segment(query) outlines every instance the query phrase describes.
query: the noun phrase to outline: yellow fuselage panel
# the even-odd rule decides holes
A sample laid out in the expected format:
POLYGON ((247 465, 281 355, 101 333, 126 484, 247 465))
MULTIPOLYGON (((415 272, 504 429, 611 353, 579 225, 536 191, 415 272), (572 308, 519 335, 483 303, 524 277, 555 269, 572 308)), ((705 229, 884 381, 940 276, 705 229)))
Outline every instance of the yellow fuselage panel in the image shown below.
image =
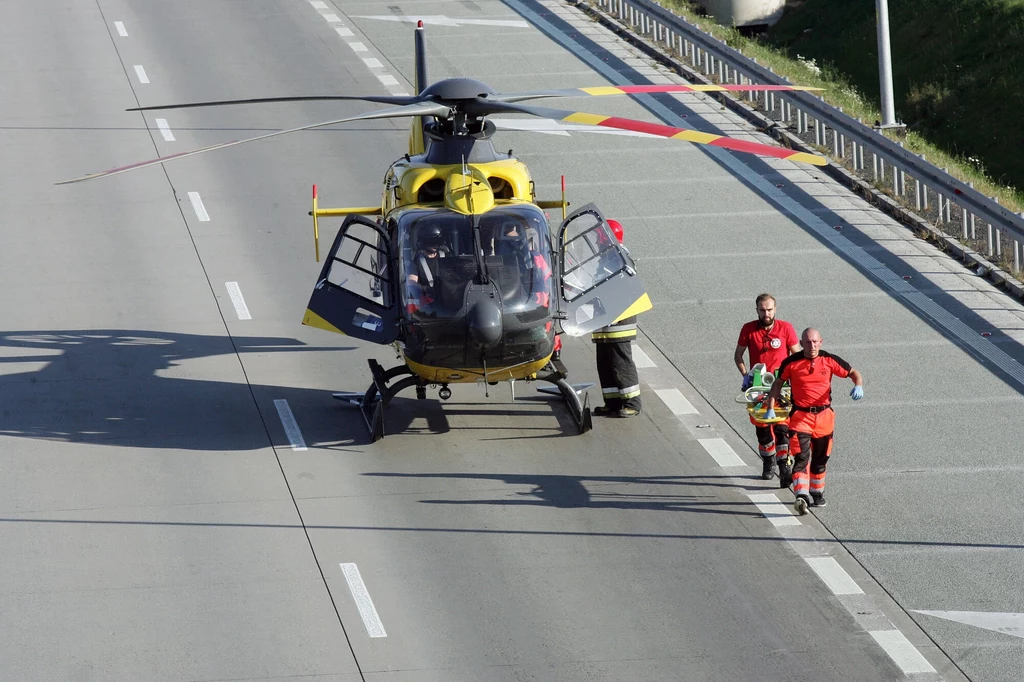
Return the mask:
MULTIPOLYGON (((444 199, 444 191, 453 175, 462 176, 466 167, 473 177, 480 178, 495 186, 494 199, 518 199, 524 201, 533 201, 530 173, 526 165, 517 159, 506 159, 480 164, 431 165, 414 156, 408 162, 403 158, 391 166, 386 177, 387 188, 384 194, 384 214, 407 205, 436 202, 441 203, 444 199), (436 195, 423 185, 436 180, 430 187, 436 187, 436 195)), ((475 212, 485 212, 481 205, 475 212)))
POLYGON ((307 308, 303 319, 302 324, 344 335, 345 333, 308 308, 307 308))
MULTIPOLYGON (((411 370, 425 381, 438 384, 472 383, 484 378, 483 368, 455 368, 437 367, 416 363, 406 359, 406 363, 411 370)), ((549 356, 531 363, 507 367, 487 368, 487 381, 493 381, 520 380, 533 377, 546 366, 549 360, 549 356)))

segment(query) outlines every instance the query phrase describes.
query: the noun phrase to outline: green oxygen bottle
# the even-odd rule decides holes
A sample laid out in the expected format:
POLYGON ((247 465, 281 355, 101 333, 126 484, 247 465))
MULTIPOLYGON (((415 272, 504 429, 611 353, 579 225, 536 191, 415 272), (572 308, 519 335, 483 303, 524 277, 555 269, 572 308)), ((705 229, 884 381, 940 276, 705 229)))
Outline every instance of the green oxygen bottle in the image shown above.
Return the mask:
POLYGON ((753 374, 752 381, 752 386, 757 387, 763 386, 762 372, 765 366, 761 363, 757 363, 752 369, 753 374))

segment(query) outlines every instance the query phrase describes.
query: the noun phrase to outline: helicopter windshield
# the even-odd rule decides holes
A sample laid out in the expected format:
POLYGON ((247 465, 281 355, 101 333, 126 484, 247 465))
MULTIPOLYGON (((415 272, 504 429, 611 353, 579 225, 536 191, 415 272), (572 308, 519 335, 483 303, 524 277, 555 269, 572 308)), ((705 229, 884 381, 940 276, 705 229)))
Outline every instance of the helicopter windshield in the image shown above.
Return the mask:
POLYGON ((473 231, 473 217, 445 210, 409 210, 399 218, 397 244, 400 250, 402 297, 406 312, 416 317, 452 318, 462 309, 467 285, 477 280, 480 267, 501 293, 502 308, 505 312, 526 313, 543 309, 546 315, 551 296, 550 240, 546 218, 540 210, 530 204, 497 207, 477 217, 480 227, 480 252, 476 253, 473 231))

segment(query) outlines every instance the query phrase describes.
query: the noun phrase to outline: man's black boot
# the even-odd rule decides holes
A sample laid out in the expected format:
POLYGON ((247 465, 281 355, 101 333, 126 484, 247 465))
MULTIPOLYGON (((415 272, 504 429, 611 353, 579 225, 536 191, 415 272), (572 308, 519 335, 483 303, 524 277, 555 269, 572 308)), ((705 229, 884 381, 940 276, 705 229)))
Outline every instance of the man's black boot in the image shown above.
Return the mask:
POLYGON ((774 472, 775 457, 772 455, 763 455, 762 457, 763 468, 761 476, 762 480, 769 480, 773 478, 774 472))
POLYGON ((782 458, 778 458, 780 484, 780 488, 789 488, 792 484, 792 469, 789 457, 782 458))

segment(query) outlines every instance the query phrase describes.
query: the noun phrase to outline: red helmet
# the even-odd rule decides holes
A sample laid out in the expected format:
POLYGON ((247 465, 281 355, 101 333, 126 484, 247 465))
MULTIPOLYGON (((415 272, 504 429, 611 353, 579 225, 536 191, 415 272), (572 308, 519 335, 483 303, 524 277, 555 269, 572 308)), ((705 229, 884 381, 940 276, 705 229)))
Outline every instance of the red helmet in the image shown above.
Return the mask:
POLYGON ((618 221, 612 219, 608 219, 607 223, 613 233, 620 244, 623 242, 623 236, 624 234, 622 226, 618 221))

